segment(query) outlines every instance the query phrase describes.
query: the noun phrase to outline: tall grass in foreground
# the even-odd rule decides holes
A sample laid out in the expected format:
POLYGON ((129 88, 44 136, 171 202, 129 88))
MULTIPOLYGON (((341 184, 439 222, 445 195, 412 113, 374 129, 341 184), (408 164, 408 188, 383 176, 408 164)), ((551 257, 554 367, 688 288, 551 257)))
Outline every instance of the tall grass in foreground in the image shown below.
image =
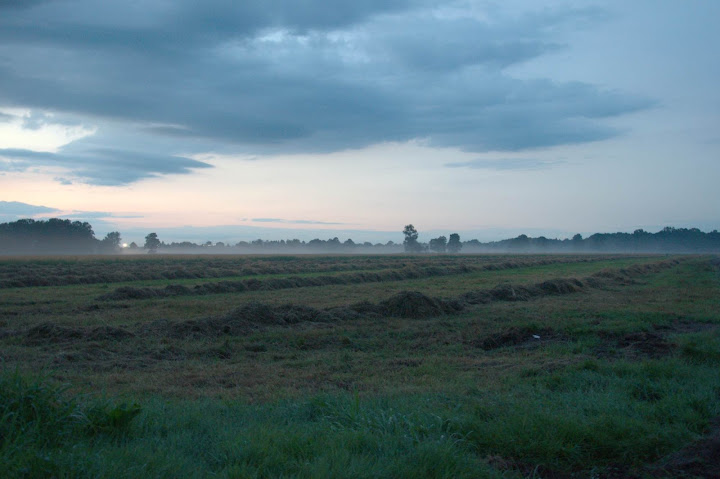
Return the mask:
POLYGON ((606 362, 591 360, 554 372, 530 371, 525 376, 508 379, 501 391, 487 392, 479 385, 470 395, 401 395, 368 398, 353 392, 257 405, 216 400, 188 401, 154 399, 143 403, 142 413, 135 406, 113 406, 105 402, 67 398, 59 388, 6 373, 0 381, 0 469, 1 477, 309 477, 418 477, 435 478, 543 476, 543 470, 589 477, 613 466, 642 473, 644 467, 705 433, 712 418, 720 416, 720 373, 717 356, 708 353, 720 350, 720 338, 713 334, 684 339, 679 356, 651 360, 606 362))
POLYGON ((72 470, 62 466, 55 458, 59 455, 64 455, 68 447, 73 448, 80 441, 98 437, 117 438, 125 434, 132 419, 141 411, 137 404, 112 405, 108 402, 96 399, 86 401, 65 395, 65 388, 36 378, 29 378, 16 373, 3 372, 0 376, 0 477, 60 477, 73 474, 72 470))

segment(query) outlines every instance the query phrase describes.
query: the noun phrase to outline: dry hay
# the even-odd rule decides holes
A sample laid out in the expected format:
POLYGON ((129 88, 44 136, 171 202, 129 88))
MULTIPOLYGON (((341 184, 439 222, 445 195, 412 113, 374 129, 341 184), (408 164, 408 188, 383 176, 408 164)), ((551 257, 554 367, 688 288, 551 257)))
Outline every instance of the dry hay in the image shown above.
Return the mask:
MULTIPOLYGON (((335 322, 361 318, 382 316, 421 319, 462 312, 469 305, 485 304, 495 301, 526 301, 537 297, 577 293, 599 284, 604 285, 618 281, 625 284, 631 274, 636 275, 646 272, 658 271, 676 263, 664 262, 635 270, 622 272, 608 271, 592 276, 593 280, 581 280, 573 278, 554 279, 531 285, 502 284, 490 290, 471 291, 452 299, 433 298, 416 291, 402 291, 376 304, 365 301, 345 307, 318 309, 307 306, 290 304, 276 307, 253 302, 231 311, 224 316, 192 320, 171 324, 170 329, 174 335, 202 335, 245 334, 254 328, 276 325, 289 325, 304 322, 335 322)), ((487 338, 487 342, 479 346, 485 349, 493 349, 495 343, 501 346, 527 341, 527 336, 538 335, 546 338, 559 336, 547 330, 533 331, 510 331, 497 338, 487 338)), ((660 350, 664 347, 656 341, 646 348, 636 341, 620 347, 630 348, 642 354, 651 354, 649 349, 660 350)), ((627 341, 632 342, 632 338, 628 336, 627 341)), ((504 268, 510 265, 502 264, 504 268)))
POLYGON ((49 322, 45 322, 31 328, 25 333, 25 342, 28 344, 38 344, 50 342, 64 342, 79 339, 83 337, 83 333, 80 329, 61 326, 49 322))
POLYGON ((444 314, 444 310, 440 302, 419 292, 411 291, 403 291, 380 303, 379 305, 385 312, 389 316, 408 318, 425 318, 438 316, 444 314))
POLYGON ((274 306, 257 302, 252 302, 234 309, 222 316, 210 317, 174 322, 166 320, 156 321, 143 327, 145 331, 177 337, 199 336, 246 335, 253 331, 270 326, 287 326, 299 323, 316 322, 335 322, 359 318, 361 314, 348 308, 335 308, 320 310, 309 306, 288 304, 280 306, 274 306))
POLYGON ((534 295, 530 288, 522 286, 507 284, 501 284, 489 291, 491 298, 496 301, 526 301, 534 295))
POLYGON ((552 295, 569 294, 583 291, 586 286, 582 281, 574 278, 566 279, 563 278, 559 279, 549 280, 536 285, 543 293, 552 295))
POLYGON ((34 345, 50 343, 61 343, 81 340, 86 341, 120 340, 135 336, 134 334, 124 329, 110 326, 99 326, 91 328, 75 328, 62 326, 49 322, 45 322, 30 328, 25 333, 24 342, 30 345, 34 345))
MULTIPOLYGON (((531 285, 501 284, 492 289, 471 291, 452 299, 433 298, 416 291, 402 291, 376 304, 365 301, 344 307, 317 309, 309 306, 288 304, 281 306, 252 302, 230 311, 226 315, 175 322, 159 320, 140 327, 144 333, 157 333, 183 337, 194 336, 244 335, 256 329, 271 326, 286 326, 300 323, 319 322, 329 323, 368 317, 386 316, 417 319, 434 317, 461 312, 471 305, 485 304, 495 301, 525 301, 542 296, 571 294, 584 291, 590 287, 600 287, 610 284, 632 284, 632 276, 655 272, 677 264, 676 260, 619 270, 602 271, 582 280, 571 278, 559 278, 531 285)), ((170 285, 163 289, 124 287, 105 295, 105 299, 123 297, 141 298, 183 294, 194 291, 205 293, 233 290, 299 287, 303 285, 342 282, 350 280, 349 276, 315 277, 276 278, 268 281, 253 279, 238 282, 222 282, 197 285, 193 289, 180 285, 170 285)), ((88 333, 45 323, 27 332, 27 340, 44 341, 59 341, 83 338, 88 333)), ((626 337, 618 343, 619 347, 644 355, 663 354, 674 346, 659 339, 648 336, 643 338, 626 337)), ((487 338, 478 345, 486 350, 526 342, 533 334, 547 338, 551 332, 547 330, 529 331, 511 330, 499 336, 487 338)), ((351 277, 375 280, 380 273, 356 273, 351 277)), ((420 274, 417 268, 404 268, 402 276, 420 274)), ((448 268, 433 268, 432 274, 447 274, 448 268)), ((516 263, 503 263, 492 267, 507 268, 516 267, 516 263)), ((398 271, 382 273, 397 275, 398 271)))
POLYGON ((587 259, 556 259, 547 260, 515 261, 506 261, 501 263, 477 266, 463 264, 456 266, 431 266, 421 267, 407 264, 401 268, 371 272, 355 272, 333 275, 309 277, 303 276, 293 276, 282 278, 271 278, 261 279, 253 278, 236 281, 224 281, 201 283, 192 287, 174 284, 160 288, 123 286, 100 296, 96 299, 105 301, 128 300, 136 300, 177 296, 231 293, 249 291, 264 291, 333 285, 342 285, 405 280, 462 274, 478 271, 493 271, 559 263, 587 262, 587 259))

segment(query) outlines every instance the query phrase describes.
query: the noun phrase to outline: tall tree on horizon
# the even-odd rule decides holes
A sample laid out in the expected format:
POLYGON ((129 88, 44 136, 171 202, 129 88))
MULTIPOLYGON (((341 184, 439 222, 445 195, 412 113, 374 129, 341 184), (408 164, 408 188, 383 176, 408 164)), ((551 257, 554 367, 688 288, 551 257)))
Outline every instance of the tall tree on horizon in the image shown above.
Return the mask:
POLYGON ((447 245, 447 249, 451 254, 456 254, 460 252, 463 246, 460 240, 459 234, 455 233, 449 235, 449 240, 447 245))
POLYGON ((418 241, 418 232, 412 224, 409 224, 404 227, 403 233, 405 237, 403 242, 405 250, 405 252, 412 253, 416 253, 422 251, 422 245, 418 241))
POLYGON ((148 253, 156 253, 158 248, 161 243, 156 233, 152 232, 145 237, 145 243, 144 248, 148 250, 148 253))

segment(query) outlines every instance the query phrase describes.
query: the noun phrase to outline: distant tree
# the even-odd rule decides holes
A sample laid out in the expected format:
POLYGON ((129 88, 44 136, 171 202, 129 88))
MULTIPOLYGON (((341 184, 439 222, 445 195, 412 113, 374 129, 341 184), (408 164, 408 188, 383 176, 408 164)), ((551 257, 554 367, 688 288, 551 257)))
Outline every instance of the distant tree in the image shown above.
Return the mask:
POLYGON ((121 237, 119 232, 116 231, 105 234, 107 235, 101 241, 100 246, 102 251, 108 253, 118 252, 121 244, 121 237))
POLYGON ((421 252, 423 249, 422 245, 418 242, 418 232, 412 224, 409 224, 404 227, 403 233, 405 237, 403 242, 404 246, 405 252, 414 253, 421 252))
POLYGON ((516 238, 509 240, 509 246, 514 249, 528 249, 530 246, 530 239, 526 234, 521 234, 516 238))
POLYGON ((343 246, 347 247, 348 248, 353 248, 356 246, 355 242, 351 239, 347 239, 344 243, 343 241, 343 246))
POLYGON ((129 249, 137 249, 138 247, 137 243, 133 242, 131 242, 129 246, 129 249))
POLYGON ((157 234, 153 232, 145 237, 145 243, 144 248, 148 250, 149 253, 156 253, 158 248, 161 243, 159 239, 157 234))
POLYGON ((460 240, 460 234, 454 233, 450 235, 448 243, 447 248, 450 253, 456 254, 460 252, 463 246, 460 240))
POLYGON ((310 247, 315 248, 321 248, 325 246, 325 241, 318 239, 320 238, 316 238, 311 240, 306 244, 310 247))
POLYGON ((584 242, 582 235, 578 233, 579 234, 575 234, 572 238, 572 245, 573 249, 578 250, 582 248, 583 246, 583 240, 584 242))
POLYGON ((430 240, 429 245, 429 250, 439 253, 445 253, 447 248, 447 239, 444 235, 430 240))

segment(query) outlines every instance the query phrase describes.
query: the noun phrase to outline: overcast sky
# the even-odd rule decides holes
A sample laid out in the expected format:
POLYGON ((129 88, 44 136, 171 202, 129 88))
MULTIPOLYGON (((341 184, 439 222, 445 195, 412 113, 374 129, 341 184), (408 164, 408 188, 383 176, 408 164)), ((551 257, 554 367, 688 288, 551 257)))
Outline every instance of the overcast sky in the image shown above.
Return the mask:
POLYGON ((57 216, 90 220, 99 234, 116 228, 141 238, 144 231, 165 231, 167 240, 195 239, 194 234, 216 240, 342 235, 366 239, 399 240, 404 224, 413 223, 421 233, 456 232, 486 240, 526 233, 556 237, 582 233, 697 226, 705 230, 720 228, 720 107, 719 2, 712 0, 557 1, 305 0, 203 0, 100 2, 93 0, 0 0, 0 221, 57 216))

